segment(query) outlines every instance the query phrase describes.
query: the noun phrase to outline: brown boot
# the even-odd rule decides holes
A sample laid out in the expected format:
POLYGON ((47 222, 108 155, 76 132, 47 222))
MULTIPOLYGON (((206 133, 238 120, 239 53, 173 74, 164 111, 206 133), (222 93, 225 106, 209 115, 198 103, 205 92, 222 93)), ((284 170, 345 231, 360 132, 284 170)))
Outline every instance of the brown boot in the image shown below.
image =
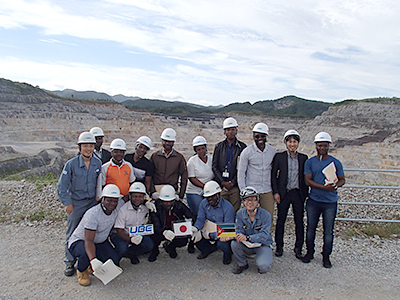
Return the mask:
POLYGON ((91 284, 88 271, 86 270, 83 272, 79 272, 81 271, 77 270, 77 275, 79 284, 83 286, 89 286, 91 284))

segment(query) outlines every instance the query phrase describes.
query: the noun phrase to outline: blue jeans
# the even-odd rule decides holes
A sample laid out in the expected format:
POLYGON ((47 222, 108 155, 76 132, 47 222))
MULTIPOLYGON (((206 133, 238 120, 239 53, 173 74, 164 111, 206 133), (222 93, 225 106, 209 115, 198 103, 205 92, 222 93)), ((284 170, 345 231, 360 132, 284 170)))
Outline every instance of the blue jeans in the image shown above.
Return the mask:
POLYGON ((150 236, 143 236, 143 238, 140 244, 138 245, 133 244, 129 241, 127 241, 120 239, 116 233, 112 233, 110 237, 111 240, 114 245, 117 252, 120 258, 122 258, 124 254, 128 256, 133 255, 135 256, 149 252, 153 249, 154 244, 153 241, 150 236))
POLYGON ((198 194, 194 194, 186 193, 187 202, 191 211, 197 216, 199 208, 201 202, 204 198, 203 196, 198 194))
MULTIPOLYGON (((90 262, 85 249, 85 244, 84 240, 78 240, 69 247, 69 251, 78 259, 77 268, 80 272, 84 272, 89 266, 90 262)), ((104 263, 111 258, 116 265, 119 266, 119 258, 118 254, 107 239, 107 240, 101 243, 95 244, 96 250, 96 258, 97 258, 104 263)))
POLYGON ((323 242, 324 242, 322 255, 330 255, 332 251, 334 232, 334 224, 337 211, 337 202, 331 203, 327 203, 323 202, 315 201, 309 198, 306 205, 307 217, 307 229, 306 238, 307 252, 314 253, 315 242, 315 235, 316 229, 318 225, 320 215, 322 214, 323 224, 323 242))
POLYGON ((250 254, 256 254, 256 263, 261 273, 267 272, 271 268, 272 262, 272 248, 266 245, 262 245, 261 247, 254 248, 250 248, 246 247, 243 243, 240 243, 235 240, 233 240, 231 244, 232 251, 236 258, 239 266, 243 266, 247 265, 247 259, 245 253, 250 254))
MULTIPOLYGON (((231 260, 232 256, 232 252, 231 247, 230 245, 232 240, 230 240, 226 242, 221 242, 220 240, 216 240, 217 248, 221 250, 223 253, 223 260, 226 261, 231 260)), ((202 238, 200 241, 195 244, 198 249, 200 250, 201 254, 205 255, 209 254, 212 250, 213 246, 209 240, 202 238)))

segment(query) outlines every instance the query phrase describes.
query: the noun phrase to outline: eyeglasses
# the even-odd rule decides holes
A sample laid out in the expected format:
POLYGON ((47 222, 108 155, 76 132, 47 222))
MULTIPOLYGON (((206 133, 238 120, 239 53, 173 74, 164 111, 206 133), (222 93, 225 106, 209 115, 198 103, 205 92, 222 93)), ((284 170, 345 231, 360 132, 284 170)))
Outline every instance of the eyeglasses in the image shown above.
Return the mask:
POLYGON ((257 202, 258 201, 256 197, 256 199, 253 199, 249 197, 249 198, 244 199, 243 201, 246 202, 257 202))
POLYGON ((266 134, 260 134, 262 135, 256 134, 258 135, 254 135, 254 138, 258 139, 261 138, 266 138, 266 134))

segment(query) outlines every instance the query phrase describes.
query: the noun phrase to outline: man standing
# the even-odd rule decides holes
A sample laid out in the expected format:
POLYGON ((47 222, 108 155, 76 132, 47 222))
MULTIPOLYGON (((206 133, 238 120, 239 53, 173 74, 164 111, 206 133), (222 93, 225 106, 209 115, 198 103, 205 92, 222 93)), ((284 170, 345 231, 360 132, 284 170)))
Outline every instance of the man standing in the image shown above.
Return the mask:
POLYGON ((96 140, 94 155, 98 157, 102 162, 103 164, 107 162, 111 159, 111 153, 107 150, 103 148, 102 147, 103 142, 104 138, 104 134, 103 130, 99 127, 92 127, 94 128, 90 129, 90 133, 92 133, 96 140))
POLYGON ((65 207, 64 210, 68 216, 65 249, 65 260, 66 268, 64 272, 65 276, 72 276, 74 272, 75 257, 68 251, 68 240, 79 223, 82 217, 86 211, 97 203, 96 198, 96 186, 98 177, 101 171, 101 162, 98 158, 93 156, 94 147, 96 142, 94 136, 89 132, 82 132, 78 139, 78 147, 80 154, 68 161, 65 165, 58 182, 57 187, 58 196, 65 207))
POLYGON ((291 203, 293 210, 295 225, 296 240, 294 250, 295 254, 298 259, 302 259, 302 249, 304 241, 304 203, 308 193, 308 186, 306 186, 304 178, 304 164, 308 157, 304 154, 297 152, 300 140, 300 136, 296 130, 288 130, 284 135, 284 140, 287 150, 275 155, 273 162, 271 181, 275 201, 277 202, 278 214, 275 233, 276 250, 275 255, 279 258, 283 253, 283 245, 284 227, 288 211, 291 203))
POLYGON ((233 238, 229 237, 225 237, 217 238, 217 233, 205 231, 201 235, 201 231, 205 225, 206 219, 214 223, 234 223, 235 215, 233 206, 221 196, 221 188, 217 182, 211 180, 204 185, 203 193, 204 199, 200 204, 196 222, 193 228, 193 240, 198 249, 202 252, 196 257, 199 259, 203 259, 216 250, 214 243, 216 242, 218 248, 223 252, 223 264, 230 264, 232 260, 232 251, 230 245, 233 238))
POLYGON ((154 167, 152 162, 148 159, 145 156, 152 146, 152 142, 150 138, 146 136, 142 136, 137 139, 135 146, 135 150, 133 154, 129 154, 125 155, 125 160, 131 163, 134 169, 134 173, 137 181, 141 182, 145 184, 147 193, 150 194, 151 183, 154 172, 154 167))
POLYGON ((272 193, 271 180, 271 176, 272 162, 276 152, 274 147, 273 147, 267 143, 267 137, 269 133, 269 127, 264 123, 257 123, 253 129, 253 135, 254 143, 243 150, 240 158, 238 170, 238 182, 240 190, 242 190, 247 186, 252 186, 259 192, 260 202, 260 206, 265 209, 271 214, 272 219, 274 215, 274 201, 272 193))
POLYGON ((246 144, 236 139, 238 123, 234 118, 230 117, 224 120, 223 124, 223 128, 226 139, 216 144, 213 155, 212 165, 212 169, 215 176, 215 180, 223 187, 221 194, 222 197, 227 200, 233 205, 235 212, 240 209, 240 194, 237 177, 237 164, 238 158, 243 150, 246 148, 246 144))
POLYGON ((186 191, 188 176, 186 161, 182 154, 173 149, 174 143, 176 140, 176 132, 171 128, 167 128, 162 132, 161 136, 163 148, 152 155, 150 159, 154 166, 154 173, 151 193, 159 192, 162 186, 168 184, 173 186, 177 192, 180 199, 183 199, 186 191), (178 192, 178 184, 180 178, 180 188, 178 192))
POLYGON ((78 283, 83 286, 90 285, 89 271, 88 268, 90 266, 94 272, 105 273, 106 271, 102 267, 104 262, 109 259, 113 260, 114 264, 119 265, 119 256, 108 240, 109 233, 113 226, 117 216, 116 208, 120 197, 119 189, 116 185, 110 184, 105 187, 102 193, 102 199, 100 204, 89 209, 84 215, 77 228, 75 229, 68 242, 70 252, 78 258, 77 271, 78 283))
POLYGON ((129 196, 130 200, 119 209, 117 218, 114 227, 117 231, 117 234, 112 234, 111 239, 121 259, 124 255, 130 259, 132 264, 137 264, 141 261, 136 256, 149 252, 153 249, 153 242, 150 236, 146 236, 138 235, 130 237, 129 234, 130 227, 138 226, 146 224, 148 219, 149 209, 146 204, 147 198, 146 190, 144 184, 140 182, 134 182, 129 189, 129 196))
POLYGON ((148 259, 150 262, 154 262, 157 258, 159 251, 158 247, 163 240, 166 240, 163 245, 164 248, 171 258, 175 259, 177 256, 176 248, 186 246, 189 241, 188 250, 189 254, 195 251, 193 244, 188 236, 175 236, 173 225, 174 221, 182 221, 185 219, 191 219, 192 223, 195 221, 196 217, 184 203, 176 199, 177 197, 174 187, 170 185, 166 185, 161 188, 158 200, 155 201, 156 211, 150 213, 151 222, 154 226, 154 233, 152 237, 154 243, 154 247, 148 259))
POLYGON ((333 233, 335 219, 337 211, 337 203, 338 199, 337 188, 345 185, 345 178, 341 162, 328 154, 330 145, 332 144, 331 136, 325 132, 320 132, 315 136, 314 141, 317 151, 317 155, 307 160, 305 164, 305 183, 312 188, 306 205, 307 215, 307 230, 306 237, 307 253, 302 260, 305 263, 309 263, 314 257, 314 246, 315 234, 318 224, 320 215, 322 214, 323 224, 323 265, 326 269, 332 267, 329 257, 332 251, 334 232, 333 233), (335 169, 336 177, 332 181, 328 180, 322 171, 332 163, 335 169))
POLYGON ((133 170, 133 166, 128 162, 124 160, 124 157, 126 149, 126 144, 124 140, 118 138, 113 140, 110 145, 112 159, 108 162, 104 164, 103 163, 101 175, 102 185, 103 186, 110 184, 114 184, 118 186, 125 202, 127 202, 129 197, 129 187, 136 180, 133 170))

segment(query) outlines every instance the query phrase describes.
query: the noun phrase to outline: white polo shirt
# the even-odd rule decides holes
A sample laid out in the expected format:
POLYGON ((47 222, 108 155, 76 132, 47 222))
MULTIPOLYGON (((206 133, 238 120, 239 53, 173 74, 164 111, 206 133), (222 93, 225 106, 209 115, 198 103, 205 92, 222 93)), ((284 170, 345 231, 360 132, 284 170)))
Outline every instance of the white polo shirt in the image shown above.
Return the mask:
POLYGON ((145 222, 146 216, 149 212, 148 208, 144 205, 140 205, 138 209, 136 210, 132 207, 131 201, 128 201, 119 209, 117 218, 115 222, 114 228, 123 229, 124 229, 125 232, 129 234, 129 228, 133 226, 139 226, 144 224, 145 222))

